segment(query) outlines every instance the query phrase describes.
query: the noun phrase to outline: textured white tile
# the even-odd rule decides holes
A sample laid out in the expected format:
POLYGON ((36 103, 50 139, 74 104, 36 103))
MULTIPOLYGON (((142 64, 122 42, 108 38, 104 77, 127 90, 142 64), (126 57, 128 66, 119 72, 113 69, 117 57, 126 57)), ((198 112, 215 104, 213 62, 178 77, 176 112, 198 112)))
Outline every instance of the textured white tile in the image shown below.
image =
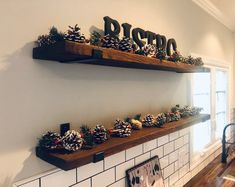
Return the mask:
POLYGON ((123 162, 125 162, 125 151, 120 152, 118 153, 105 158, 104 160, 105 166, 105 170, 109 169, 110 168, 123 162))
POLYGON ((184 135, 184 144, 190 143, 189 142, 189 134, 185 134, 187 135, 184 135))
POLYGON ((112 168, 108 170, 106 170, 106 171, 94 176, 93 178, 92 176, 92 187, 105 187, 115 182, 115 170, 116 169, 112 168))
POLYGON ((175 171, 179 169, 179 164, 178 160, 174 163, 175 165, 175 171))
POLYGON ((76 183, 76 169, 72 169, 74 170, 64 171, 60 171, 49 175, 41 178, 41 187, 50 187, 54 186, 59 187, 67 187, 76 183))
POLYGON ((135 165, 137 165, 149 159, 150 157, 150 152, 148 152, 135 158, 135 165))
POLYGON ((143 144, 144 148, 143 146, 144 150, 144 153, 156 148, 157 146, 157 140, 155 139, 150 141, 149 141, 143 144))
POLYGON ((33 181, 20 185, 19 187, 39 187, 39 180, 38 179, 33 181))
POLYGON ((164 145, 164 155, 166 155, 174 151, 174 142, 170 142, 164 145))
POLYGON ((128 160, 140 155, 143 153, 143 148, 142 144, 139 145, 126 150, 126 160, 128 160))
POLYGON ((154 148, 151 152, 151 157, 155 156, 159 156, 157 157, 162 158, 163 156, 163 146, 159 147, 155 149, 154 148))
POLYGON ((78 182, 90 177, 94 175, 103 171, 103 161, 102 161, 95 163, 91 163, 80 167, 78 168, 77 169, 77 174, 78 182))
POLYGON ((184 176, 189 170, 189 164, 188 164, 184 166, 180 169, 179 170, 179 176, 180 178, 184 176))
POLYGON ((185 134, 189 133, 190 129, 189 131, 189 128, 185 128, 181 130, 180 129, 179 134, 180 136, 184 136, 185 134))
POLYGON ((189 161, 189 154, 188 153, 184 155, 184 165, 188 163, 189 161))
POLYGON ((91 179, 90 178, 77 184, 71 187, 91 187, 91 179))
POLYGON ((169 164, 170 164, 178 160, 178 150, 175 151, 169 154, 169 164))
POLYGON ((166 136, 163 136, 159 138, 158 139, 158 146, 164 145, 164 144, 168 143, 169 139, 169 135, 164 135, 166 136))
POLYGON ((177 149, 183 146, 184 144, 184 137, 181 137, 175 140, 175 149, 177 149))
POLYGON ((175 131, 177 132, 174 132, 169 135, 170 139, 170 141, 177 139, 179 136, 179 131, 175 131))
POLYGON ((120 180, 119 181, 114 183, 115 184, 113 184, 108 187, 125 187, 126 186, 126 182, 125 178, 120 180))
POLYGON ((169 162, 169 158, 168 155, 160 159, 160 163, 161 169, 166 168, 164 167, 168 166, 169 162))
POLYGON ((172 164, 168 166, 163 170, 163 174, 164 178, 165 179, 170 176, 170 175, 174 173, 174 163, 172 163, 172 164))
POLYGON ((117 166, 116 167, 116 180, 118 180, 124 177, 125 177, 126 173, 126 169, 127 170, 133 167, 134 165, 134 159, 133 159, 131 160, 130 160, 124 163, 117 166))
POLYGON ((179 178, 178 173, 179 172, 174 172, 169 178, 169 182, 170 186, 174 185, 175 182, 178 181, 179 178))

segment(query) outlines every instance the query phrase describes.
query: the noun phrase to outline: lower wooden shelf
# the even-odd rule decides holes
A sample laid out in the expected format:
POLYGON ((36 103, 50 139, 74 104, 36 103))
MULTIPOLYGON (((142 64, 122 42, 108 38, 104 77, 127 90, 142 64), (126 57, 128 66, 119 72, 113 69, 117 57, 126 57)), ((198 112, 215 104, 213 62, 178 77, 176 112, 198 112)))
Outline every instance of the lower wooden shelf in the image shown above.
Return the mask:
POLYGON ((72 153, 67 154, 51 153, 45 151, 37 147, 36 150, 36 155, 43 160, 64 170, 68 170, 73 169, 80 166, 94 162, 94 156, 98 153, 103 153, 105 157, 109 156, 127 149, 132 147, 143 143, 160 137, 165 135, 182 129, 198 123, 203 122, 210 119, 210 115, 206 114, 199 114, 199 115, 191 117, 186 118, 182 118, 178 121, 165 124, 162 128, 144 128, 140 130, 133 131, 131 136, 126 138, 111 138, 106 142, 102 144, 96 146, 92 149, 88 150, 82 150, 72 153))

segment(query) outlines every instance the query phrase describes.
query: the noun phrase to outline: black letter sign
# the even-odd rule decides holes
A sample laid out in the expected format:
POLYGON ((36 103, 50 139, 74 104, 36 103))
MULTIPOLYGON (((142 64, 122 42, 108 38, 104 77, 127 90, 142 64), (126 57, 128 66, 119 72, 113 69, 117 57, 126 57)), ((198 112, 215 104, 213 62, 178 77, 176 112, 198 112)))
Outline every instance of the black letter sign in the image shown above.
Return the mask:
POLYGON ((156 37, 157 48, 165 49, 166 45, 166 37, 163 35, 161 35, 157 34, 156 37))
POLYGON ((133 25, 131 25, 127 23, 123 23, 122 25, 124 32, 124 36, 128 38, 130 38, 130 30, 132 26, 133 25))
POLYGON ((167 43, 167 55, 170 56, 171 54, 171 44, 172 46, 174 51, 178 50, 177 49, 177 45, 175 39, 169 39, 167 43))
POLYGON ((109 34, 111 36, 116 37, 120 32, 120 26, 118 22, 119 21, 114 20, 107 16, 106 16, 103 18, 105 22, 105 26, 104 31, 105 35, 109 34), (112 24, 114 28, 114 30, 112 30, 111 25, 112 24))
POLYGON ((145 35, 145 31, 143 29, 139 28, 136 28, 132 30, 132 35, 133 39, 137 45, 138 45, 140 49, 144 46, 143 42, 140 40, 142 39, 146 37, 145 35), (140 33, 140 37, 141 39, 139 39, 139 35, 140 33))
POLYGON ((150 31, 146 31, 146 36, 148 40, 148 44, 153 44, 153 40, 155 40, 156 36, 156 34, 150 31))

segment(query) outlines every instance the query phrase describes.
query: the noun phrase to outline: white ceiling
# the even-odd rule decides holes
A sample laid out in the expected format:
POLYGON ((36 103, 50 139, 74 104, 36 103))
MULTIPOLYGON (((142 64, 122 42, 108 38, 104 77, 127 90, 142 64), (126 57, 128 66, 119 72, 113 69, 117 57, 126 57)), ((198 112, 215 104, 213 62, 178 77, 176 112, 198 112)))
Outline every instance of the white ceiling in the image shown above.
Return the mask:
POLYGON ((230 29, 230 30, 235 31, 235 0, 191 0, 198 5, 207 12, 223 24, 230 29))

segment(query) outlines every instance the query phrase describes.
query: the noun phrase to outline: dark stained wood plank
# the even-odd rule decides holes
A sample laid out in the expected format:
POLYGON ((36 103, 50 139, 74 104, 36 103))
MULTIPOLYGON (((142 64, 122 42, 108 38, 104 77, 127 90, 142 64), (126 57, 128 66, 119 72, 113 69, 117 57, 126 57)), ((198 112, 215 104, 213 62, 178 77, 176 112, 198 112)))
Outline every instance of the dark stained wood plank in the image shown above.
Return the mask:
POLYGON ((228 164, 221 163, 221 155, 220 155, 215 159, 207 166, 200 172, 195 176, 187 183, 183 186, 186 187, 235 187, 235 182, 234 182, 230 180, 226 180, 220 177, 221 175, 225 170, 228 166, 234 167, 235 170, 235 162, 234 158, 235 154, 234 153, 230 155, 228 160, 229 160, 228 164))
POLYGON ((38 148, 36 150, 36 155, 40 158, 64 170, 68 170, 93 162, 93 156, 99 152, 103 152, 106 157, 122 151, 124 150, 143 143, 165 135, 182 129, 206 120, 210 119, 210 115, 205 114, 201 114, 196 116, 185 118, 183 118, 178 121, 165 124, 162 128, 144 128, 141 130, 134 131, 130 137, 124 138, 116 138, 112 137, 104 143, 97 146, 90 150, 82 150, 72 153, 68 154, 50 153, 44 151, 38 148))
POLYGON ((74 42, 67 41, 65 42, 57 43, 54 45, 42 48, 38 47, 33 49, 33 58, 35 59, 48 60, 52 60, 61 62, 66 63, 78 63, 91 64, 116 67, 133 68, 153 70, 169 71, 181 73, 206 72, 208 72, 211 70, 209 68, 198 66, 190 65, 182 63, 176 63, 168 61, 160 61, 159 59, 146 57, 141 55, 124 52, 116 50, 99 47, 85 44, 78 43, 74 42))

